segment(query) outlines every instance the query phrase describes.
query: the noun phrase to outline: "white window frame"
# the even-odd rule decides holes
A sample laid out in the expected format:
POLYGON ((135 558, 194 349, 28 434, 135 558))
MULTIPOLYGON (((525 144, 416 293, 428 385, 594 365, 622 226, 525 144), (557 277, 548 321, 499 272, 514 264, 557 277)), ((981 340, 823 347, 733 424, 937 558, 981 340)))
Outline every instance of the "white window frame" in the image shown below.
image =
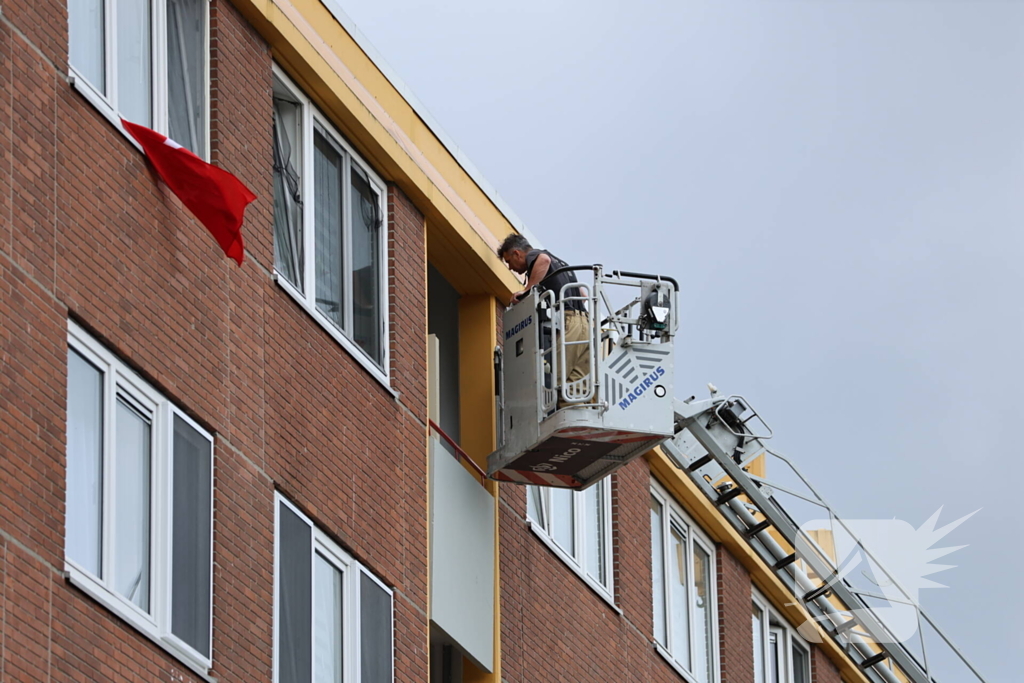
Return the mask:
MULTIPOLYGON (((282 69, 275 62, 272 67, 273 77, 283 85, 301 108, 302 150, 302 163, 300 184, 303 201, 302 223, 303 237, 303 293, 276 269, 276 253, 273 276, 278 285, 294 298, 307 313, 371 375, 396 396, 390 385, 390 307, 388 246, 390 231, 387 207, 387 189, 384 181, 357 152, 282 69), (320 312, 315 302, 315 214, 313 201, 314 193, 314 131, 318 128, 329 135, 333 144, 342 150, 366 174, 378 196, 379 209, 382 222, 379 249, 381 268, 379 283, 381 299, 382 328, 381 332, 382 358, 380 366, 349 337, 348 333, 320 312)), ((351 300, 351 248, 345 248, 345 318, 350 318, 351 300)), ((343 239, 347 246, 351 241, 350 212, 346 201, 343 206, 343 239)), ((346 163, 344 188, 350 188, 348 163, 346 163)))
MULTIPOLYGON (((314 568, 317 553, 342 572, 343 682, 360 682, 361 666, 361 631, 360 627, 361 601, 360 578, 367 576, 391 597, 391 660, 392 682, 395 678, 395 639, 394 592, 370 571, 341 548, 287 498, 275 490, 274 497, 274 538, 273 631, 273 683, 279 682, 280 649, 279 643, 280 631, 280 518, 281 505, 285 506, 311 528, 311 556, 314 568)), ((310 648, 315 647, 315 605, 313 603, 310 615, 313 626, 310 648)))
MULTIPOLYGON (((72 86, 106 118, 130 142, 141 152, 141 145, 123 128, 117 103, 117 41, 115 0, 102 0, 104 8, 104 77, 109 95, 104 93, 94 85, 71 63, 69 34, 68 69, 72 86)), ((164 135, 169 135, 167 64, 167 9, 166 0, 150 0, 150 57, 152 97, 151 106, 152 117, 151 128, 164 135)), ((206 99, 203 115, 204 160, 210 160, 210 0, 204 0, 205 18, 203 85, 206 99)))
POLYGON ((586 568, 585 562, 591 541, 587 536, 586 529, 584 497, 586 492, 570 491, 573 498, 573 543, 575 554, 564 548, 555 540, 552 530, 551 505, 550 498, 552 494, 552 487, 527 486, 527 519, 531 529, 550 549, 600 596, 617 611, 622 612, 615 603, 612 526, 611 517, 612 513, 610 476, 593 485, 596 487, 603 487, 604 501, 604 523, 601 532, 605 537, 603 562, 606 569, 606 584, 602 584, 598 577, 593 576, 586 568), (534 519, 529 502, 531 496, 538 496, 542 520, 534 519))
MULTIPOLYGON (((712 625, 711 650, 709 654, 709 683, 715 683, 721 679, 719 648, 719 638, 720 628, 718 611, 717 578, 717 556, 713 542, 660 483, 652 479, 650 493, 662 506, 663 577, 665 582, 664 591, 667 609, 672 603, 670 592, 672 588, 670 579, 671 573, 669 541, 672 524, 684 529, 686 535, 688 572, 693 572, 694 544, 699 545, 709 558, 709 588, 710 620, 712 625)), ((657 633, 652 638, 656 649, 684 679, 692 683, 703 683, 670 650, 672 639, 672 621, 666 613, 666 644, 659 643, 657 633)), ((690 647, 692 653, 696 646, 696 608, 691 602, 688 607, 690 647)), ((652 595, 652 605, 655 610, 657 606, 652 595)))
POLYGON ((811 647, 787 621, 756 588, 752 586, 752 603, 762 610, 763 616, 761 634, 753 634, 753 638, 759 638, 762 645, 762 662, 754 662, 755 667, 760 666, 762 683, 771 683, 769 667, 770 659, 769 651, 771 634, 782 639, 782 652, 785 659, 778 683, 795 683, 795 678, 793 664, 792 649, 794 645, 800 647, 806 655, 806 668, 804 672, 804 681, 811 683, 811 647))
POLYGON ((102 460, 104 464, 103 479, 101 554, 102 575, 111 576, 113 524, 113 478, 117 476, 117 471, 106 466, 112 461, 116 445, 113 436, 113 412, 120 394, 152 414, 150 464, 150 573, 151 613, 147 613, 114 590, 104 579, 100 579, 65 555, 64 569, 71 582, 173 655, 195 672, 205 677, 213 663, 213 569, 212 565, 214 440, 210 433, 190 418, 131 370, 73 321, 69 321, 68 346, 103 372, 102 460), (172 598, 171 568, 173 532, 173 425, 176 417, 184 421, 211 443, 210 531, 211 555, 209 658, 205 656, 171 633, 172 598))

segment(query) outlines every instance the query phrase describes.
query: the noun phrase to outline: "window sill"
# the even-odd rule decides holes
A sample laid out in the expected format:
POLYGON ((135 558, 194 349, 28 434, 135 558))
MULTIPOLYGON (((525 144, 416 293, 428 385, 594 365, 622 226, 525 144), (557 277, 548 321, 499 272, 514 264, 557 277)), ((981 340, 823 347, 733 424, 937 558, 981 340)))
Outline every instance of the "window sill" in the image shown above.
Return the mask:
POLYGON ((140 145, 123 127, 119 118, 112 109, 84 78, 77 74, 73 68, 69 68, 69 74, 68 81, 79 94, 102 115, 106 118, 113 127, 140 152, 144 153, 140 145))
POLYGON ((655 641, 654 646, 659 655, 685 680, 689 683, 699 683, 696 678, 686 671, 664 647, 655 641))
POLYGON ((310 306, 303 295, 274 269, 273 278, 276 284, 283 290, 325 331, 373 378, 396 400, 400 395, 391 387, 389 377, 383 373, 381 369, 368 359, 362 351, 318 311, 310 306))
POLYGON ((619 615, 623 614, 622 610, 615 604, 613 595, 610 591, 588 575, 585 570, 578 566, 574 560, 550 538, 543 528, 538 525, 531 519, 527 519, 528 524, 535 535, 570 569, 580 578, 603 600, 619 615))
MULTIPOLYGON (((95 109, 133 146, 141 153, 145 155, 143 148, 124 128, 118 115, 104 99, 84 78, 77 74, 73 67, 69 67, 68 83, 95 109)), ((205 156, 199 157, 209 163, 209 158, 205 156)))
POLYGON ((69 583, 77 588, 128 624, 207 682, 217 683, 217 679, 209 675, 210 663, 201 661, 195 656, 166 638, 159 635, 153 624, 149 623, 136 609, 128 606, 119 598, 97 583, 88 573, 84 572, 69 562, 65 562, 65 574, 69 583))

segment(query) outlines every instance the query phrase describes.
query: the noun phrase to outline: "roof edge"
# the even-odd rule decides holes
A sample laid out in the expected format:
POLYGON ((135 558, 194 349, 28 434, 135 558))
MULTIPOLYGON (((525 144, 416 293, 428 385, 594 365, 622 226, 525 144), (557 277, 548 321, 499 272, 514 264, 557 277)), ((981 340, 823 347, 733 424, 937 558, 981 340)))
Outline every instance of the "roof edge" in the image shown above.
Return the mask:
POLYGON ((342 9, 337 0, 320 0, 321 4, 327 9, 374 65, 409 105, 421 120, 437 138, 454 159, 492 203, 505 217, 518 233, 526 237, 534 247, 543 248, 542 244, 499 194, 493 185, 489 182, 425 107, 348 15, 342 9))

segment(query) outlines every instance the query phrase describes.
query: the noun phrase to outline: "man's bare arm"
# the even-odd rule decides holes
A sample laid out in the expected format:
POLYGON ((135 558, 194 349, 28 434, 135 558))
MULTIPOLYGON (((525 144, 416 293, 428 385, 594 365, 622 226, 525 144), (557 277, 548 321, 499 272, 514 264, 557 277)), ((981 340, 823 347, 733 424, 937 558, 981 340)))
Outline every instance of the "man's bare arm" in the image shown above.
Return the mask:
POLYGON ((514 294, 510 304, 515 304, 531 290, 535 286, 545 278, 550 268, 551 260, 548 254, 540 253, 535 261, 529 278, 524 289, 514 294))

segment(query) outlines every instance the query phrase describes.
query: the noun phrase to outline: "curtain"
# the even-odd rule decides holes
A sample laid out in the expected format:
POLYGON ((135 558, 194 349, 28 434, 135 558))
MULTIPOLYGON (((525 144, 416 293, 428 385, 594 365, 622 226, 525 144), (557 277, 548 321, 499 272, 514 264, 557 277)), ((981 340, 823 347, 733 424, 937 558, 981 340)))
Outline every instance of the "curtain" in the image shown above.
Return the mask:
POLYGON ((116 7, 117 53, 117 83, 116 104, 118 111, 126 120, 148 127, 152 127, 151 107, 152 103, 151 33, 150 0, 115 0, 116 7))
POLYGON ((277 270, 293 285, 303 292, 302 225, 302 205, 300 176, 296 169, 301 157, 292 141, 300 142, 299 127, 300 109, 298 105, 279 98, 274 98, 273 156, 275 262, 277 270))
POLYGON ((668 646, 667 637, 666 612, 666 590, 664 564, 665 558, 663 519, 663 511, 661 503, 653 497, 650 499, 651 513, 652 545, 652 579, 654 614, 654 631, 656 640, 664 646, 668 646))
POLYGON ((315 558, 314 647, 314 683, 342 683, 343 679, 343 578, 342 573, 317 552, 315 558))
POLYGON ((102 579, 101 564, 103 465, 102 459, 103 391, 103 374, 76 352, 69 350, 68 359, 67 458, 66 554, 69 558, 97 577, 102 579))
POLYGON ((167 58, 169 137, 201 157, 206 155, 204 115, 206 109, 205 46, 206 29, 205 20, 207 0, 167 0, 167 58))
POLYGON ((694 603, 695 616, 694 620, 696 631, 694 642, 694 662, 692 672, 701 683, 707 683, 710 679, 710 675, 713 629, 711 621, 711 607, 709 598, 711 594, 710 577, 711 560, 709 555, 699 546, 694 542, 693 547, 694 557, 693 586, 695 598, 694 603))
POLYGON ((142 413, 118 398, 115 411, 115 465, 117 474, 113 490, 114 512, 114 533, 113 582, 116 591, 146 612, 150 612, 150 582, 151 456, 152 434, 151 417, 142 413))
POLYGON ((586 521, 587 555, 585 564, 588 572, 603 585, 607 585, 607 574, 605 564, 605 540, 604 484, 600 483, 583 492, 586 521))
POLYGON ((670 556, 672 573, 670 587, 671 609, 670 613, 671 625, 670 638, 672 655, 689 671, 691 667, 689 615, 689 605, 687 591, 686 539, 683 532, 673 524, 670 528, 670 540, 672 551, 670 556))
POLYGON ((105 17, 103 0, 68 0, 69 57, 71 65, 94 87, 102 93, 107 94, 105 75, 105 32, 104 23, 105 17))

